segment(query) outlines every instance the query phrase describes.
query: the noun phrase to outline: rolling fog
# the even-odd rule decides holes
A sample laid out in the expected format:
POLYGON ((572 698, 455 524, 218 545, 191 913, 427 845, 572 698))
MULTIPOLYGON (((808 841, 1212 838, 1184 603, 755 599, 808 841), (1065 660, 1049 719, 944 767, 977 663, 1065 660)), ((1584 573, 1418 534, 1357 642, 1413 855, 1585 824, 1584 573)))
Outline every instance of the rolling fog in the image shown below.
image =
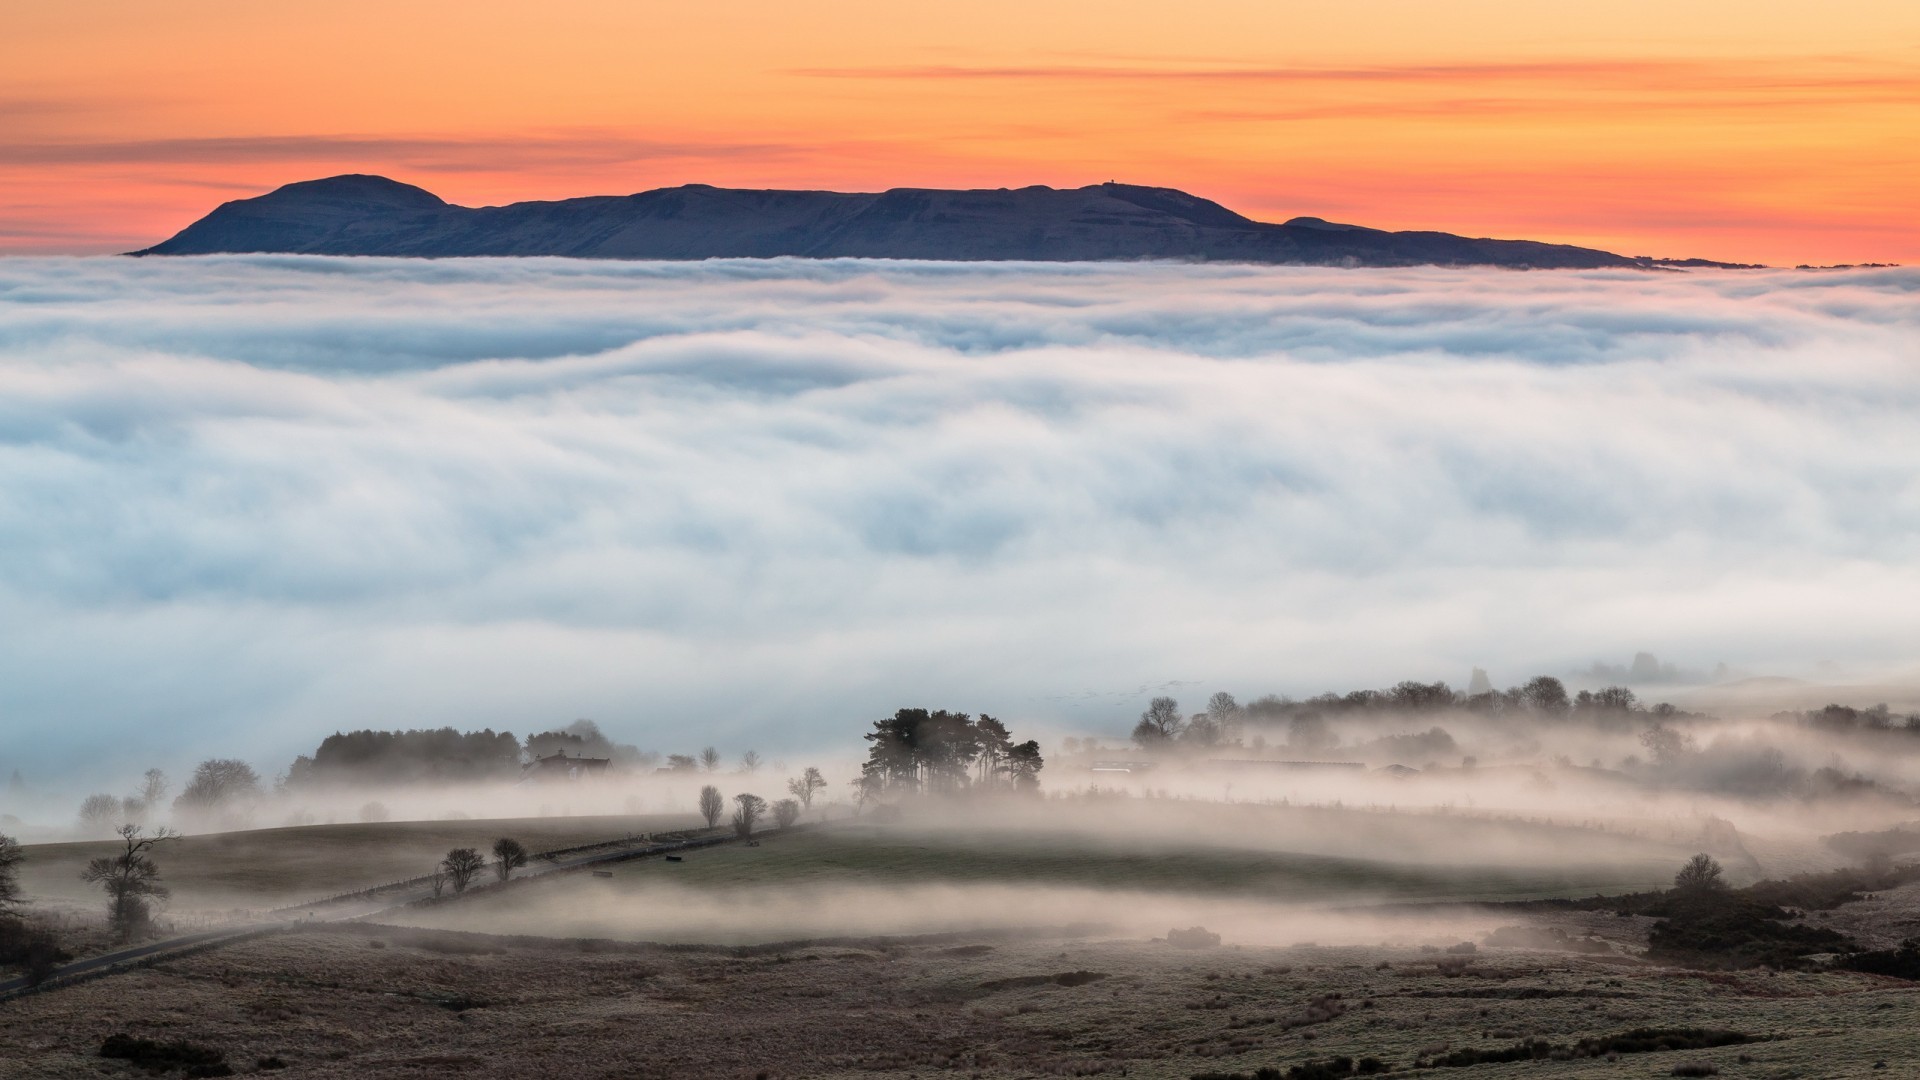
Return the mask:
POLYGON ((853 741, 866 718, 910 702, 948 702, 1068 733, 1112 731, 1161 683, 1300 695, 1406 677, 1459 679, 1471 666, 1561 674, 1644 648, 1710 668, 1854 681, 1909 665, 1920 627, 1914 410, 1915 271, 1534 274, 1434 269, 1360 272, 1231 266, 720 262, 684 264, 225 257, 187 260, 6 260, 0 277, 0 779, 17 767, 37 790, 88 791, 155 764, 178 776, 203 756, 240 756, 270 772, 331 730, 451 725, 524 731, 587 716, 646 744, 691 727, 710 741, 784 757, 853 741))
POLYGON ((663 884, 635 890, 592 881, 559 896, 531 898, 513 905, 468 906, 400 916, 394 924, 483 933, 711 944, 759 944, 796 940, 957 933, 1029 933, 1084 937, 1149 938, 1197 925, 1222 935, 1224 944, 1278 947, 1294 945, 1446 945, 1474 939, 1514 918, 1459 910, 1389 911, 1193 893, 1141 892, 1061 886, 805 886, 726 893, 663 884))
MULTIPOLYGON (((249 761, 261 790, 189 821, 158 801, 139 818, 196 831, 353 823, 690 814, 702 785, 774 798, 807 765, 831 781, 812 819, 851 818, 864 731, 902 705, 998 715, 1046 755, 1038 797, 901 807, 901 828, 956 841, 1160 853, 1195 848, 1533 876, 1532 892, 1658 884, 1687 853, 1712 851, 1740 881, 1851 860, 1823 838, 1920 820, 1920 738, 1903 730, 1836 730, 1775 713, 1837 704, 1920 709, 1910 643, 1920 639, 1920 444, 1912 440, 1916 272, 1608 273, 766 261, 683 264, 223 257, 0 261, 0 785, 0 829, 37 843, 77 838, 81 799, 128 796, 154 766, 180 787, 205 758, 249 761), (1331 717, 1312 739, 1282 723, 1244 726, 1238 747, 1129 748, 1128 732, 1150 698, 1313 694, 1462 676, 1482 665, 1503 685, 1546 673, 1589 687, 1650 673, 1635 690, 1681 711, 1574 722, 1460 709, 1331 717), (299 781, 291 763, 332 732, 421 728, 539 732, 582 718, 660 756, 723 748, 719 772, 656 774, 651 761, 591 784, 299 781), (1672 660, 1640 671, 1620 662, 1644 648, 1672 660), (749 748, 766 760, 755 774, 733 771, 749 748)), ((868 907, 878 925, 935 929, 949 916, 1253 927, 1275 919, 1247 897, 1084 889, 1052 881, 1041 894, 887 892, 868 907)), ((691 901, 663 894, 631 910, 697 913, 622 933, 703 934, 764 920, 836 933, 844 898, 820 887, 691 901)), ((501 919, 602 919, 594 904, 501 919)))

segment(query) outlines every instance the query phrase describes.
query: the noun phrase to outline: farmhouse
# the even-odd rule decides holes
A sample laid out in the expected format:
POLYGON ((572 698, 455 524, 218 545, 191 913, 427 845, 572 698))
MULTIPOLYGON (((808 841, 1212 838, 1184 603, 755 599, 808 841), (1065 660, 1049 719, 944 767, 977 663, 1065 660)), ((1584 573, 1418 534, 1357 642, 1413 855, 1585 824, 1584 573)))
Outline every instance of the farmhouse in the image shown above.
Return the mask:
POLYGON ((544 757, 537 758, 523 769, 522 783, 540 783, 573 782, 604 776, 611 760, 606 758, 570 757, 563 751, 544 757))

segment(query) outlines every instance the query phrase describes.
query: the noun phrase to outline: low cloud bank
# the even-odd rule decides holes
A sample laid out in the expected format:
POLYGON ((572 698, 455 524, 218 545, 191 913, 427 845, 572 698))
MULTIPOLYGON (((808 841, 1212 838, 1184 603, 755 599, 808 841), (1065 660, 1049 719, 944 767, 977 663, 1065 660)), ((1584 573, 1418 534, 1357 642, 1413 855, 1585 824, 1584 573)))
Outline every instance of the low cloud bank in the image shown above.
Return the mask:
POLYGON ((1173 680, 1296 695, 1414 675, 1460 681, 1473 663, 1508 681, 1648 648, 1689 665, 1800 673, 1825 660, 1865 673, 1900 669, 1920 627, 1920 445, 1914 439, 1920 272, 1677 274, 763 262, 611 264, 542 260, 398 261, 221 256, 202 260, 0 260, 0 757, 0 765, 54 777, 212 752, 284 760, 335 728, 450 724, 526 730, 589 715, 623 738, 652 743, 693 727, 776 750, 843 740, 900 704, 962 702, 1025 722, 1119 730, 1146 696, 1112 690, 1173 680))

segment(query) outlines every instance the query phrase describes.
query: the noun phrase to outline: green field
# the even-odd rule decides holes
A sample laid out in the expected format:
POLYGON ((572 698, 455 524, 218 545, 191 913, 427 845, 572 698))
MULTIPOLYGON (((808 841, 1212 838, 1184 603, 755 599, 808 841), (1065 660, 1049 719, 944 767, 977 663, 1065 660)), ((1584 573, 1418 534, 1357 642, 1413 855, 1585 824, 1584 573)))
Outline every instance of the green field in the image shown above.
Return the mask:
MULTIPOLYGON (((702 824, 694 815, 619 816, 407 822, 303 826, 192 836, 164 844, 154 857, 172 894, 169 909, 176 912, 275 907, 425 874, 453 847, 475 847, 485 851, 497 837, 513 836, 535 852, 624 837, 629 834, 686 829, 702 824)), ((78 878, 90 858, 116 853, 119 841, 28 845, 21 882, 30 899, 41 905, 93 905, 99 893, 78 878)))
POLYGON ((1317 900, 1348 895, 1397 900, 1465 900, 1587 895, 1651 887, 1670 878, 1675 864, 1660 858, 1636 864, 1538 870, 1512 867, 1422 865, 1205 845, 1128 847, 1071 833, 1002 832, 978 836, 952 831, 906 831, 884 826, 838 825, 826 829, 766 834, 760 847, 729 845, 690 854, 678 865, 650 859, 620 867, 614 880, 636 887, 661 882, 718 890, 758 886, 796 887, 812 885, 1035 884, 1105 889, 1241 894, 1283 900, 1317 900))
POLYGON ((835 825, 827 828, 765 833, 756 847, 736 843, 687 852, 679 863, 653 857, 615 865, 598 876, 574 874, 381 917, 404 925, 489 933, 665 942, 749 944, 807 939, 1086 927, 1130 938, 1163 934, 1171 927, 1203 925, 1236 941, 1278 944, 1309 940, 1373 941, 1457 932, 1434 924, 1463 918, 1394 905, 1551 896, 1644 888, 1672 875, 1673 860, 1580 871, 1502 866, 1417 864, 1217 846, 1124 846, 1085 834, 914 830, 903 826, 835 825))

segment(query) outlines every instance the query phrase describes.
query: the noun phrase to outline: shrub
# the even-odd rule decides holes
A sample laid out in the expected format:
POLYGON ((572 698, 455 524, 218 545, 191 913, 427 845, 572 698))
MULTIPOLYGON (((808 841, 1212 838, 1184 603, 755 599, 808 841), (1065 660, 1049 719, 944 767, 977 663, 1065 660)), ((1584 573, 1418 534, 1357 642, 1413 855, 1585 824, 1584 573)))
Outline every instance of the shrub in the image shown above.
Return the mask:
POLYGON ((29 985, 38 986, 62 964, 72 957, 60 948, 52 934, 45 930, 34 927, 17 918, 0 916, 0 965, 18 966, 24 970, 29 985))
POLYGON ((1191 1080, 1341 1080, 1358 1075, 1372 1075, 1386 1070, 1386 1064, 1376 1057, 1363 1057, 1357 1064, 1351 1057, 1339 1056, 1320 1061, 1307 1061, 1284 1070, 1273 1066, 1263 1066, 1250 1073, 1212 1071, 1193 1075, 1191 1080))
POLYGON ((1167 936, 1168 944, 1180 948, 1204 948, 1220 945, 1221 935, 1207 931, 1204 927, 1195 926, 1185 930, 1171 929, 1167 936))
POLYGON ((1804 966, 1804 957, 1811 953, 1848 951, 1853 943, 1844 935, 1830 929, 1787 923, 1785 912, 1746 898, 1725 895, 1710 904, 1678 906, 1671 917, 1655 925, 1649 933, 1649 957, 1694 966, 1736 968, 1763 966, 1786 968, 1804 966))
POLYGON ((1585 1038, 1572 1047, 1550 1043, 1543 1039, 1526 1040, 1508 1047, 1488 1049, 1466 1048, 1416 1063, 1416 1067, 1457 1067, 1551 1059, 1612 1057, 1622 1054, 1706 1049, 1749 1042, 1752 1037, 1740 1032, 1715 1029, 1662 1029, 1638 1028, 1614 1035, 1585 1038))
POLYGON ((1896 949, 1857 953, 1842 961, 1841 966, 1850 970, 1910 980, 1920 981, 1920 938, 1907 938, 1896 949))
POLYGON ((180 1040, 162 1043, 121 1033, 108 1036, 103 1042, 100 1052, 102 1058, 125 1060, 154 1076, 182 1068, 188 1078, 207 1078, 231 1076, 233 1072, 221 1050, 180 1040))

